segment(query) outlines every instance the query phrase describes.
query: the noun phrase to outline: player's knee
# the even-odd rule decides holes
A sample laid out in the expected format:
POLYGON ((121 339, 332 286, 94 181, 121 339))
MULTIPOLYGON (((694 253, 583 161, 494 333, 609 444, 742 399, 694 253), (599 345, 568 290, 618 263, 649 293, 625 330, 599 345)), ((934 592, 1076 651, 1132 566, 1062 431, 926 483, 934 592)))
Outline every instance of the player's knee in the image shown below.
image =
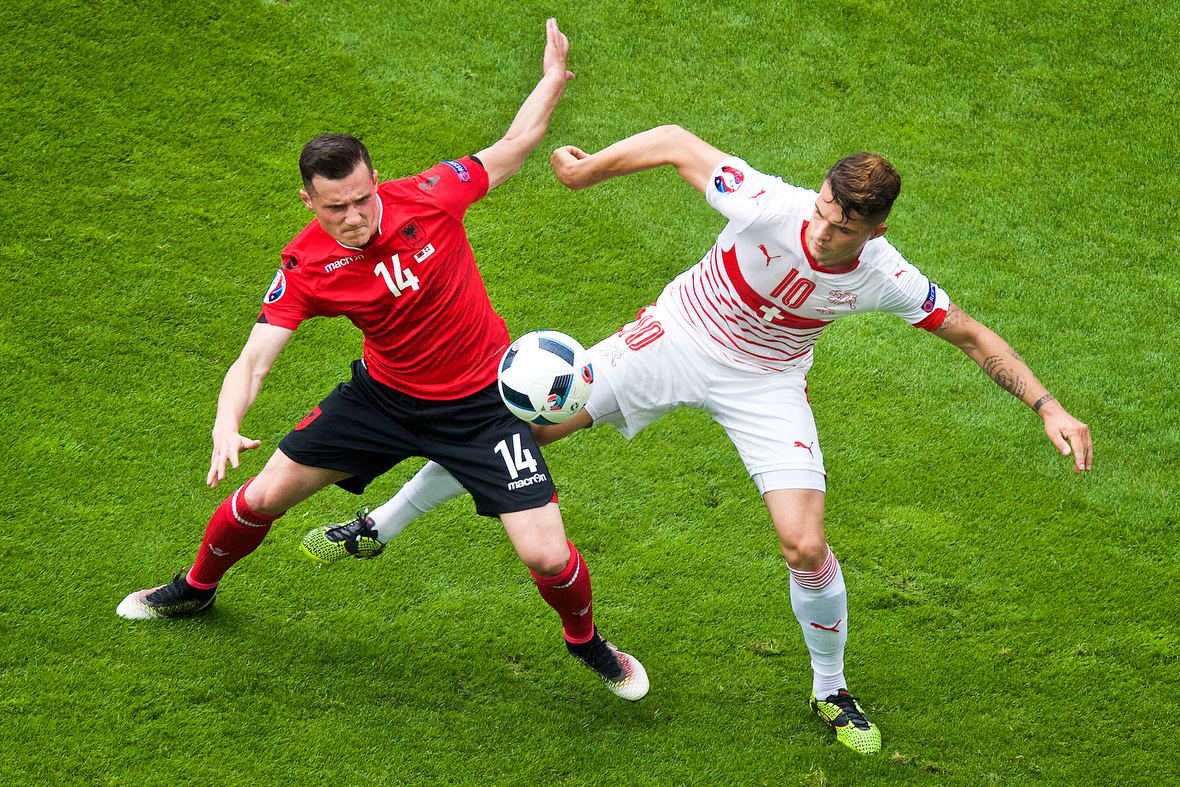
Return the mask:
POLYGON ((826 559, 829 549, 824 537, 800 536, 798 537, 781 539, 783 553, 787 563, 791 568, 800 571, 813 571, 819 569, 826 559))
POLYGON ((569 564, 570 552, 567 544, 563 542, 559 544, 545 545, 536 545, 530 548, 521 550, 519 554, 521 559, 529 569, 542 576, 556 576, 562 573, 569 564))
POLYGON ((256 513, 268 516, 275 516, 283 513, 286 509, 285 503, 275 486, 263 483, 259 484, 256 478, 245 491, 245 501, 248 507, 256 513))

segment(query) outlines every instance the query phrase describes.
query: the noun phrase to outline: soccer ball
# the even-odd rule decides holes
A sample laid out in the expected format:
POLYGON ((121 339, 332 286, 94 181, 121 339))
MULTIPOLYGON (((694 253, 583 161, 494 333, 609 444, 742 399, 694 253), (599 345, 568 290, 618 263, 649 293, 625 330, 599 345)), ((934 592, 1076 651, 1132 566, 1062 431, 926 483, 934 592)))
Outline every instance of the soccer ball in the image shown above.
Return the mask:
POLYGON ((510 345, 501 360, 499 368, 498 387, 502 399, 512 413, 526 422, 542 425, 558 424, 569 420, 583 408, 590 396, 593 383, 593 370, 587 352, 575 339, 558 331, 534 331, 520 337, 510 345))

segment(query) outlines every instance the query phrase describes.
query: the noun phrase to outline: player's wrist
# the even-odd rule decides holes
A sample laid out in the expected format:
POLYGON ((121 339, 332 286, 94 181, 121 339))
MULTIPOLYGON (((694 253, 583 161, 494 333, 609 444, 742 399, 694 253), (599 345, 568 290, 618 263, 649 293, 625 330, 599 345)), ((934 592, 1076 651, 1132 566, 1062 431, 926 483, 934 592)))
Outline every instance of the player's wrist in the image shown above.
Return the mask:
POLYGON ((238 434, 240 426, 239 424, 232 424, 220 421, 216 421, 211 431, 211 435, 215 440, 219 437, 232 437, 238 434))
POLYGON ((1051 394, 1046 393, 1035 401, 1031 406, 1032 411, 1043 418, 1048 414, 1057 409, 1061 409, 1061 405, 1057 402, 1056 397, 1051 394))
POLYGON ((563 90, 566 82, 566 70, 564 65, 559 66, 553 66, 544 70, 540 83, 550 83, 554 86, 563 90))

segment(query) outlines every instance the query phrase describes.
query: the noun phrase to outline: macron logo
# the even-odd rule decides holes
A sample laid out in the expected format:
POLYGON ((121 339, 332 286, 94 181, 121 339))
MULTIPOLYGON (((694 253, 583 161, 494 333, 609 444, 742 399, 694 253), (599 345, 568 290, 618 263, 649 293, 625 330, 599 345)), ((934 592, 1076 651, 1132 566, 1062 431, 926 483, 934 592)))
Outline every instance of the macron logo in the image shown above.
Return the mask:
POLYGON ((364 255, 353 255, 355 256, 348 257, 335 261, 324 266, 325 273, 330 273, 349 264, 354 261, 362 259, 364 255))
POLYGON ((534 475, 518 479, 507 484, 507 489, 510 491, 530 486, 535 483, 539 483, 548 480, 548 476, 543 473, 535 473, 534 475))

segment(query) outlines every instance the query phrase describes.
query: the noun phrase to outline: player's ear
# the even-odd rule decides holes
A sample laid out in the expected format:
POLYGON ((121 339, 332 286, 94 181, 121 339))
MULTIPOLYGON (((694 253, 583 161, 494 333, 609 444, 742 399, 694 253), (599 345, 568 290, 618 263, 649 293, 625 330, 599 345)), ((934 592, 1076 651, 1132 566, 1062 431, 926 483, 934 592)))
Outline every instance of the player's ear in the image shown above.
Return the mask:
POLYGON ((372 173, 372 182, 375 187, 378 183, 379 174, 377 170, 373 168, 372 173))
POLYGON ((880 237, 884 235, 887 229, 887 225, 881 222, 873 231, 873 233, 870 237, 870 239, 880 237))
POLYGON ((304 189, 300 189, 299 193, 301 200, 308 210, 314 211, 311 198, 308 192, 304 189))

